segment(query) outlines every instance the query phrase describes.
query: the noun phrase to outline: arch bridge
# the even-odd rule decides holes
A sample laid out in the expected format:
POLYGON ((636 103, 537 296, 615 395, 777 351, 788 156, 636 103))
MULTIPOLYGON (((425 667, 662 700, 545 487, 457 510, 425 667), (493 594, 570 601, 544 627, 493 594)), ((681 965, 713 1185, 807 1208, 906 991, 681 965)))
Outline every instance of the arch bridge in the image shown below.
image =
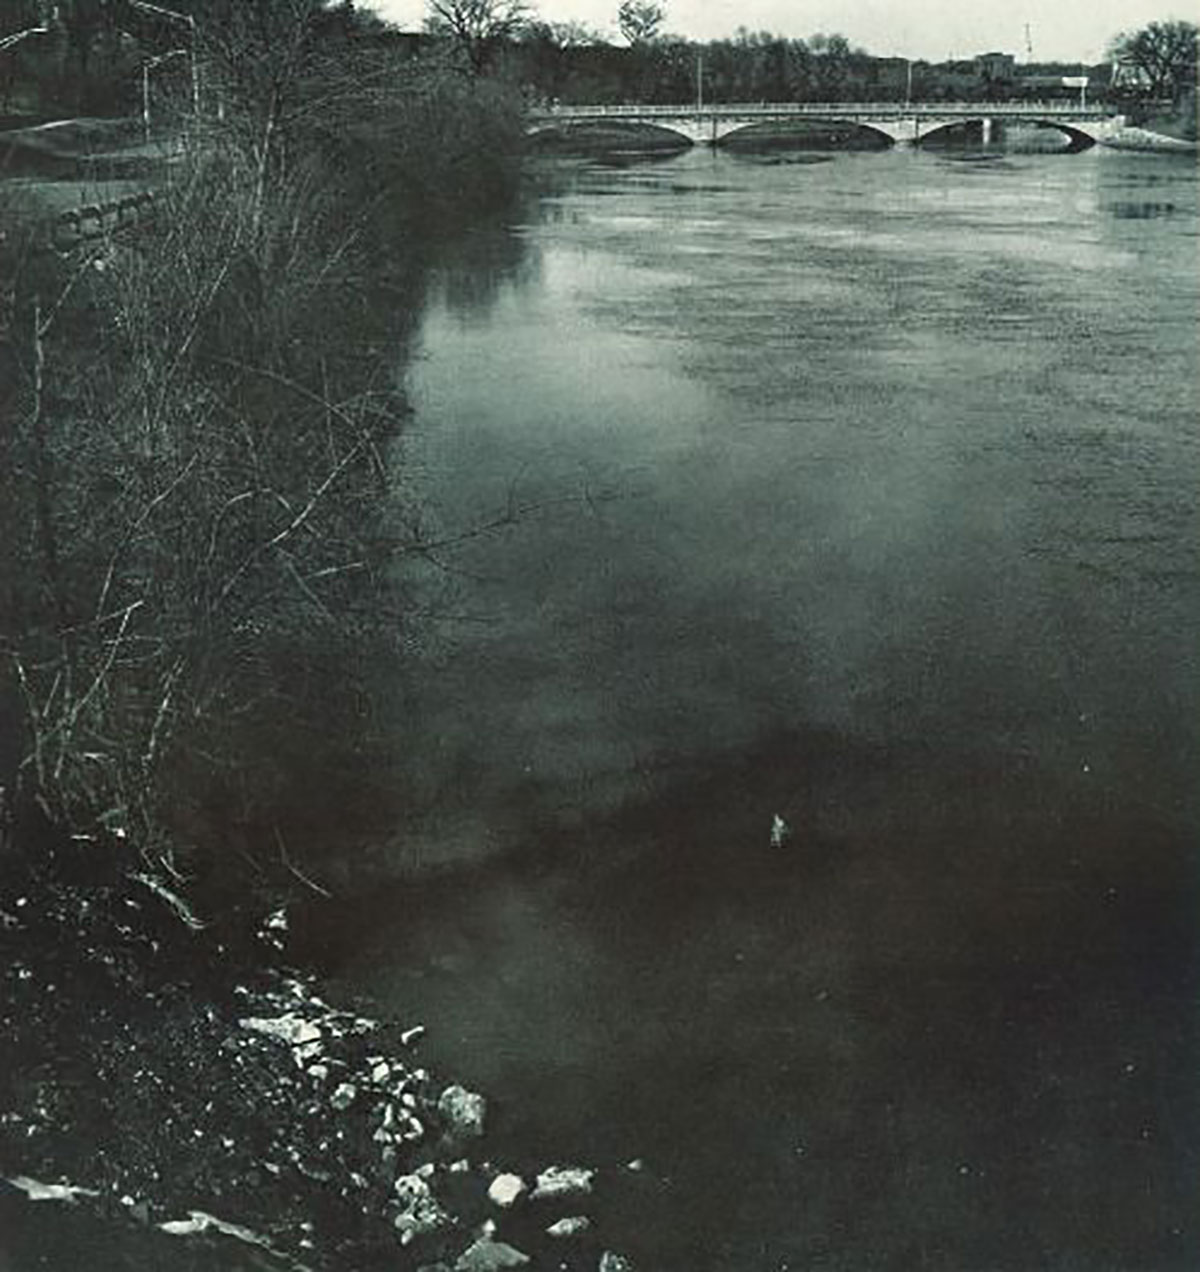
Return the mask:
POLYGON ((676 133, 692 143, 716 145, 732 135, 758 125, 803 122, 850 124, 878 133, 894 144, 913 146, 932 133, 951 126, 978 122, 987 140, 995 123, 1023 123, 1058 129, 1068 135, 1075 146, 1091 146, 1117 129, 1125 120, 1105 108, 1058 102, 971 102, 893 103, 766 103, 677 106, 651 105, 563 105, 529 112, 525 131, 531 136, 571 127, 600 124, 631 127, 646 125, 676 133))

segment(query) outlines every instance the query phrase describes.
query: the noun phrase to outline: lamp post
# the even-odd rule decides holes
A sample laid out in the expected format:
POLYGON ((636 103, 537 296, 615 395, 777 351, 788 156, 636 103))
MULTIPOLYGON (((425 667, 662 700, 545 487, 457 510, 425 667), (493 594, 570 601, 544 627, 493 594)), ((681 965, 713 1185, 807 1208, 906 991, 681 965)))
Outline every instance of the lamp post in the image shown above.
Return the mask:
POLYGON ((181 49, 176 49, 145 61, 142 65, 142 108, 144 135, 146 142, 151 140, 150 121, 150 97, 149 86, 151 70, 162 63, 178 56, 186 55, 189 50, 181 49))
POLYGON ((198 116, 199 112, 199 80, 196 44, 197 40, 197 25, 194 16, 168 9, 145 0, 127 0, 131 7, 187 24, 190 34, 188 50, 175 50, 152 63, 183 52, 190 52, 191 89, 193 113, 198 116))

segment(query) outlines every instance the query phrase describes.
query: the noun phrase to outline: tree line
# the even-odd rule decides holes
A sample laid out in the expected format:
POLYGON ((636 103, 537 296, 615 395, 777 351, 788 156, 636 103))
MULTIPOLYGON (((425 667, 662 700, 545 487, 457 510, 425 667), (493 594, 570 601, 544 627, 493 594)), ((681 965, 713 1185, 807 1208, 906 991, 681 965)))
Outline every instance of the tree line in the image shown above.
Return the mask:
MULTIPOLYGON (((523 0, 430 0, 421 38, 393 32, 367 6, 341 0, 316 6, 310 22, 321 41, 336 42, 352 34, 423 56, 443 55, 445 64, 471 77, 500 79, 519 89, 527 100, 575 102, 796 101, 865 99, 890 100, 991 99, 1018 95, 1023 77, 1088 76, 1090 95, 1124 101, 1181 101, 1196 85, 1197 27, 1180 20, 1155 22, 1113 38, 1103 64, 1044 63, 1015 66, 1015 60, 986 57, 941 63, 874 56, 838 33, 796 38, 742 28, 727 39, 698 42, 669 32, 666 8, 652 0, 621 0, 614 17, 619 43, 581 22, 546 21, 523 0)), ((180 0, 166 8, 130 0, 11 0, 10 27, 44 25, 46 34, 20 42, 0 57, 0 94, 11 107, 21 77, 53 92, 59 101, 105 113, 137 109, 138 71, 149 49, 190 51, 192 36, 170 13, 195 21, 196 41, 213 41, 230 22, 236 29, 276 11, 281 1, 241 6, 226 0, 180 0)), ((187 62, 178 59, 155 73, 177 83, 187 74, 187 62)))
POLYGON ((877 99, 984 99, 1009 97, 1021 92, 1021 77, 1089 77, 1092 95, 1128 100, 1180 100, 1196 88, 1197 26, 1182 20, 1162 21, 1113 37, 1105 62, 1092 67, 1082 63, 1029 63, 1016 70, 1015 58, 992 55, 943 63, 874 56, 838 33, 796 38, 741 28, 728 39, 699 42, 666 31, 667 10, 653 0, 622 0, 614 17, 622 42, 616 45, 586 23, 545 21, 522 0, 430 0, 427 32, 456 45, 465 65, 475 74, 496 73, 522 85, 527 94, 543 100, 601 103, 636 100, 654 103, 877 99))

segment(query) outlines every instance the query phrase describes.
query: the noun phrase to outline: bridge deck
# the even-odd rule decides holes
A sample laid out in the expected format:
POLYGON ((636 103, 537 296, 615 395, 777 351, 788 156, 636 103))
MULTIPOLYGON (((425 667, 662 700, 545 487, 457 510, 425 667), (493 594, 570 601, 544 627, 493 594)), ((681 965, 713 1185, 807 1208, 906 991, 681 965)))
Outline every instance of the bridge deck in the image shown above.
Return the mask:
POLYGON ((648 119, 661 118, 722 119, 799 117, 895 119, 964 117, 969 118, 998 117, 1040 119, 1056 117, 1083 120, 1104 120, 1118 113, 1108 107, 1044 101, 1022 102, 931 102, 899 103, 893 101, 875 103, 849 102, 727 103, 708 105, 563 105, 543 108, 529 112, 531 120, 562 121, 603 118, 648 119))

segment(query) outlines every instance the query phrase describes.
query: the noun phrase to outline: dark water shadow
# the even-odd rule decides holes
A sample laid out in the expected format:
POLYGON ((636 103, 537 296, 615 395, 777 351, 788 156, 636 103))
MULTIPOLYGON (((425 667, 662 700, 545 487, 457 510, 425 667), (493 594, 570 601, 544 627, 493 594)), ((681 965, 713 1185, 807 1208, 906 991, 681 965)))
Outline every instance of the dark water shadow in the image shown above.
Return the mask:
POLYGON ((641 1156, 647 1172, 618 1182, 602 1205, 608 1232, 655 1268, 754 1266, 754 1251, 846 1269, 886 1265, 922 1248, 938 1250, 941 1266, 1023 1270, 1051 1250, 1057 1267, 1136 1266, 1149 1250, 1163 1269, 1189 1266, 1185 1219, 1200 1127, 1200 1096, 1189 1076, 1199 1032, 1190 1001, 1199 983, 1192 906, 1198 883, 1195 858, 1181 833, 1135 802, 1058 780, 1019 762, 1006 766, 929 746, 887 751, 832 733, 774 731, 742 751, 647 773, 646 794, 581 832, 545 836, 505 860, 370 900, 347 911, 348 980, 404 1007, 431 1027, 431 1059, 449 1059, 495 1097, 495 1130, 518 1162, 583 1150, 604 1167, 641 1156), (771 844, 773 817, 789 826, 785 843, 771 844))

